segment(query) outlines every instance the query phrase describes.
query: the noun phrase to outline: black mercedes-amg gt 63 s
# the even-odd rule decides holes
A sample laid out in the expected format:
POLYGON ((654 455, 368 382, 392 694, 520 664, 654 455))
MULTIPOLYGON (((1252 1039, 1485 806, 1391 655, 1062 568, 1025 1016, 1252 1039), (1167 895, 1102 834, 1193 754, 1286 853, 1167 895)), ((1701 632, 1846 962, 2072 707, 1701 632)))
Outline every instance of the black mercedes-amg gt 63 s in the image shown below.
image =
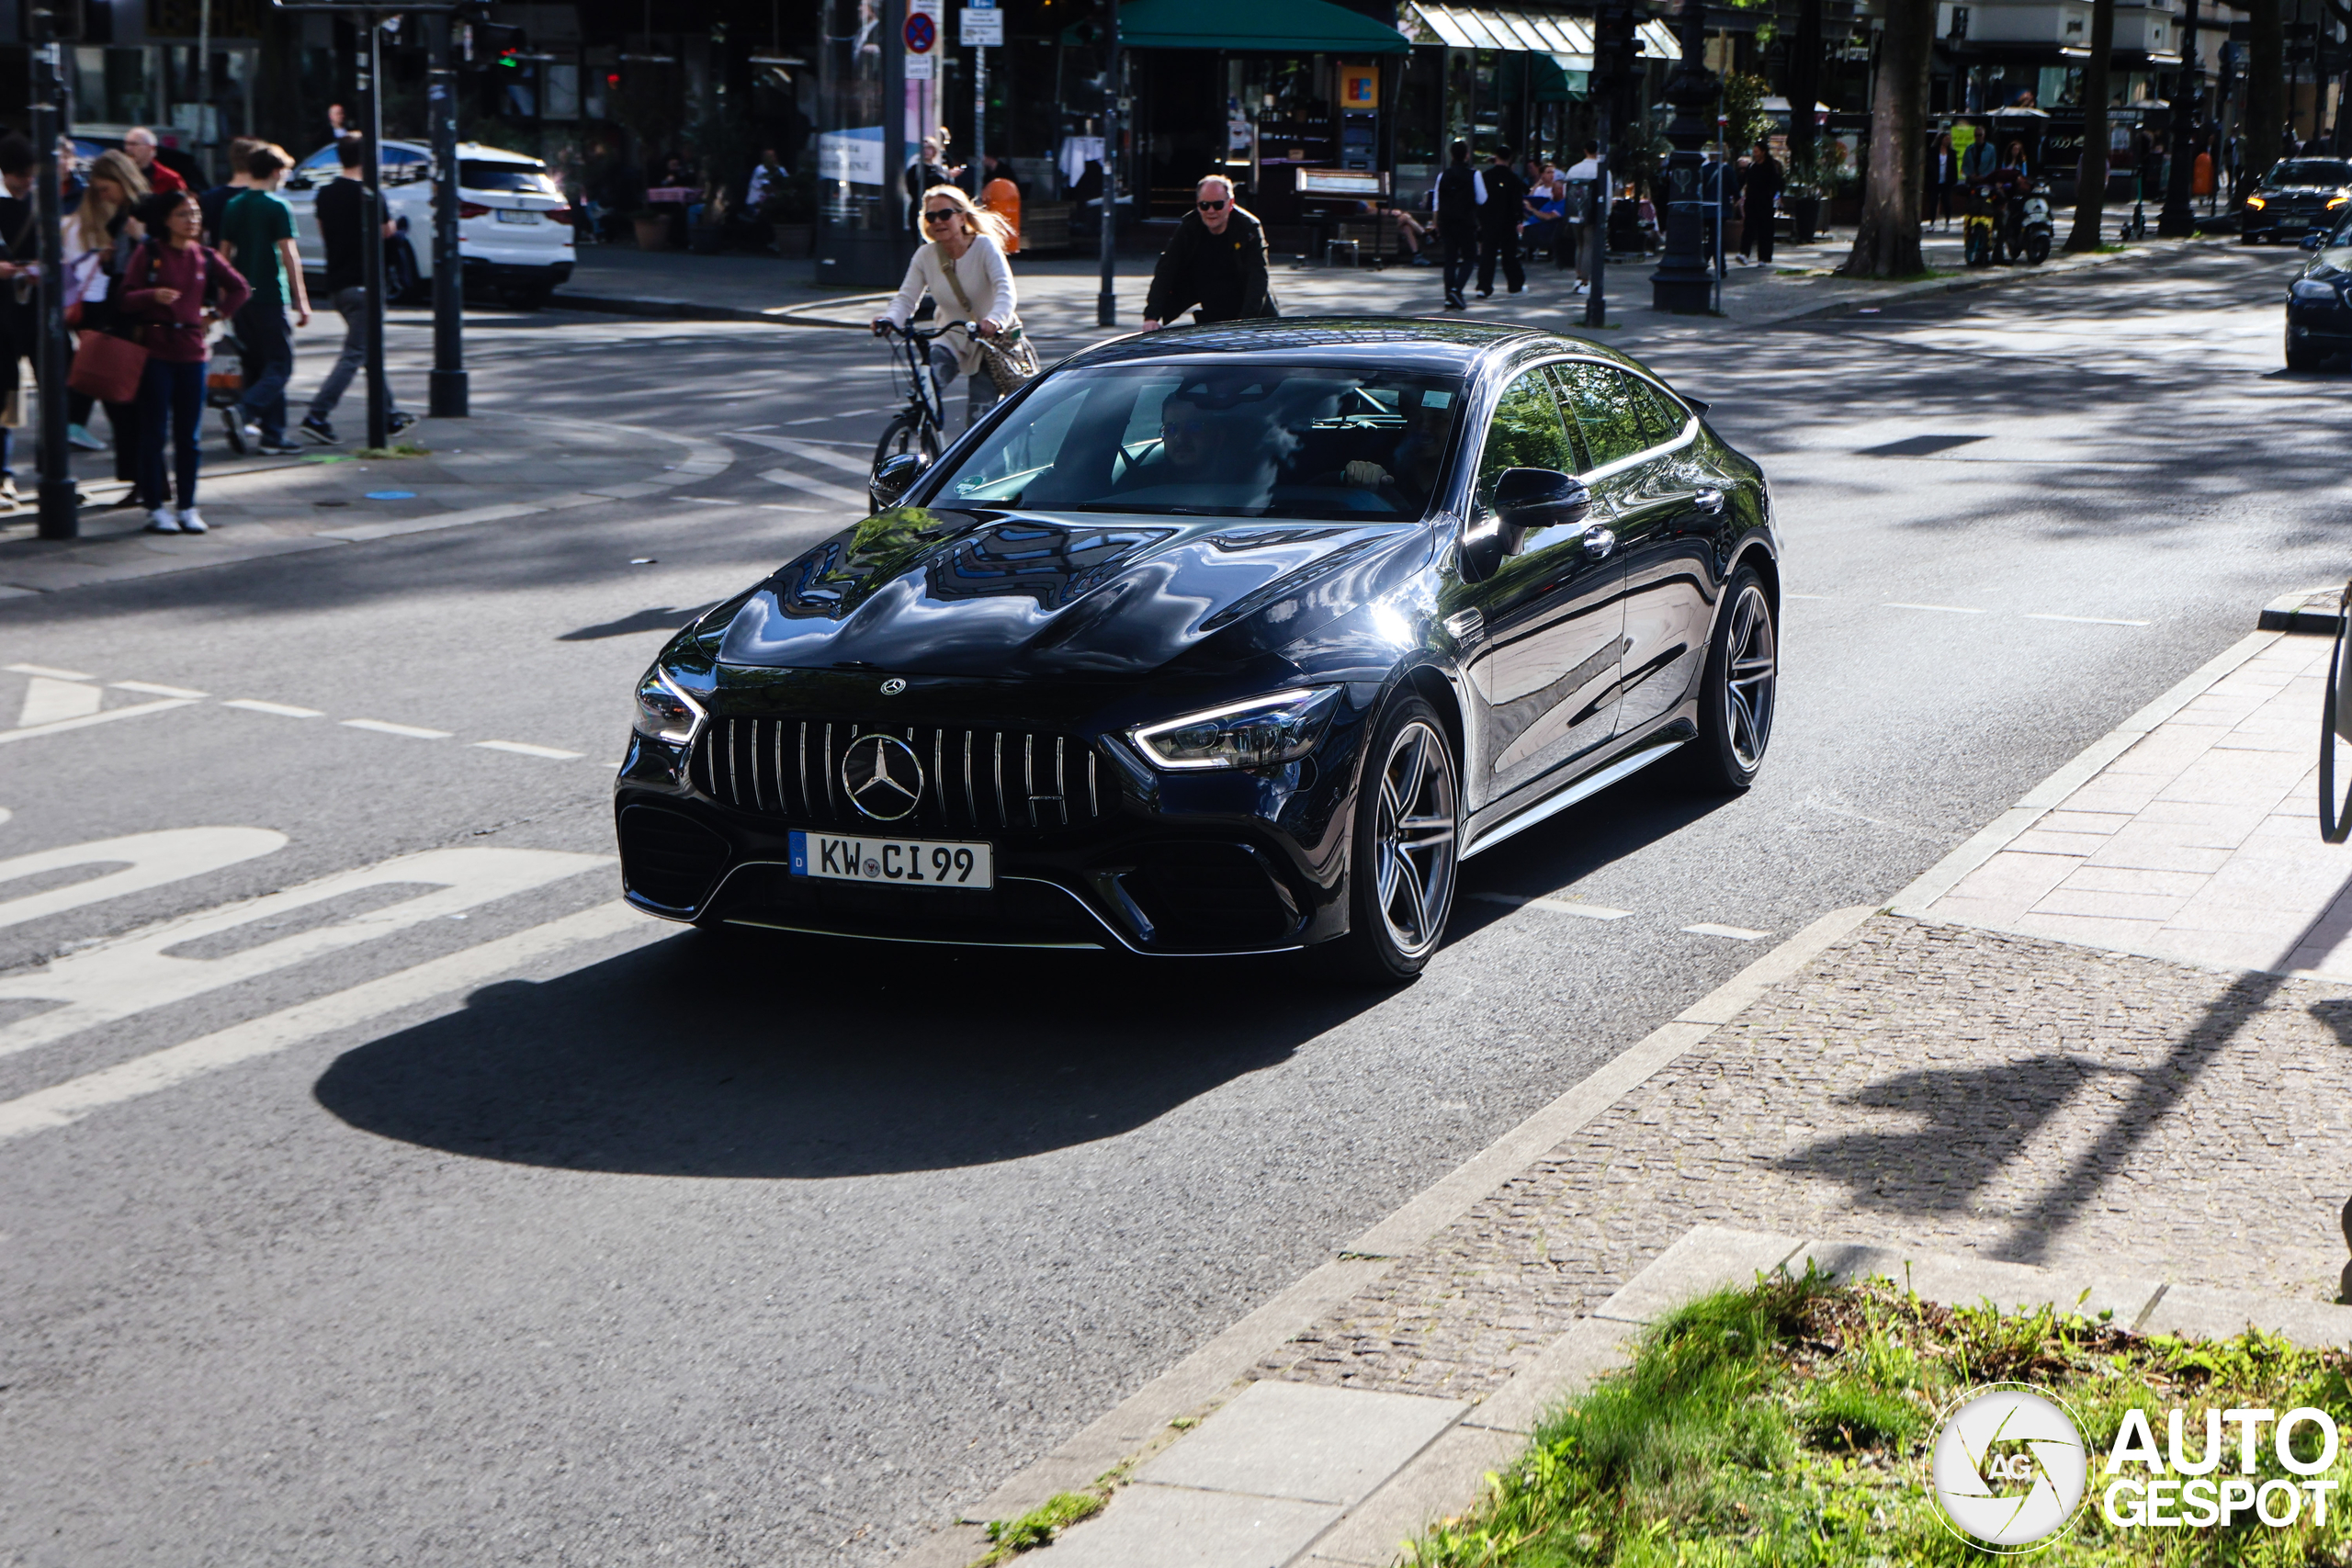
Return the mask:
POLYGON ((1702 788, 1745 789, 1763 761, 1774 716, 1781 592, 1777 542, 1761 470, 1711 431, 1697 405, 1622 355, 1546 333, 1456 321, 1295 318, 1162 332, 1098 344, 1032 380, 939 457, 893 457, 875 473, 872 514, 687 626, 643 676, 616 805, 627 897, 646 912, 679 920, 901 941, 1222 955, 1319 947, 1367 979, 1406 979, 1424 966, 1445 933, 1461 861, 1669 756, 1702 788))

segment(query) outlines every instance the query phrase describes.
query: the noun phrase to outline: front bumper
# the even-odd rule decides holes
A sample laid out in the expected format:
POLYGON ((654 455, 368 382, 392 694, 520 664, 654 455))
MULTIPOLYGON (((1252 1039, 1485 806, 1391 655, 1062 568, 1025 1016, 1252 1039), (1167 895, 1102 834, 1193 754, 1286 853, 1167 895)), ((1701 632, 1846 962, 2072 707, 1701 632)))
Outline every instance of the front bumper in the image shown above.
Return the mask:
POLYGON ((2291 301, 2287 308, 2286 329, 2290 341, 2333 352, 2352 352, 2352 309, 2343 304, 2291 301))
POLYGON ((892 824, 863 819, 826 781, 854 733, 876 728, 856 720, 717 711, 690 749, 634 735, 615 792, 626 897, 645 912, 667 919, 899 942, 1118 950, 1158 956, 1285 952, 1341 935, 1346 929, 1346 844, 1364 708, 1345 701, 1317 750, 1298 762, 1255 772, 1160 773, 1101 730, 967 727, 909 705, 885 732, 908 739, 925 764, 924 801, 912 816, 892 824), (997 886, 988 892, 833 881, 792 874, 791 836, 795 829, 877 840, 987 840, 992 847, 997 886))

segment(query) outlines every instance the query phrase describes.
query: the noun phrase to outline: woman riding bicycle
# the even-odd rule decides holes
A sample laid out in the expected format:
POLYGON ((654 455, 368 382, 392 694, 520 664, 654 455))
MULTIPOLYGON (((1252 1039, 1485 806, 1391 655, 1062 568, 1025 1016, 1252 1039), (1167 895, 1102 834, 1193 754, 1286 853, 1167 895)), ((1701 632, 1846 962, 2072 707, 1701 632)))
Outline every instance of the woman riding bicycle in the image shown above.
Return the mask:
POLYGON ((1008 232, 1002 219, 976 206, 964 190, 939 184, 922 193, 922 221, 928 241, 916 252, 896 297, 872 324, 876 334, 906 325, 926 292, 938 305, 943 323, 967 326, 960 339, 944 338, 931 345, 930 363, 944 401, 945 387, 960 374, 967 378, 967 428, 998 400, 999 390, 982 363, 979 346, 971 334, 992 338, 1018 326, 1015 287, 1001 244, 1008 232))

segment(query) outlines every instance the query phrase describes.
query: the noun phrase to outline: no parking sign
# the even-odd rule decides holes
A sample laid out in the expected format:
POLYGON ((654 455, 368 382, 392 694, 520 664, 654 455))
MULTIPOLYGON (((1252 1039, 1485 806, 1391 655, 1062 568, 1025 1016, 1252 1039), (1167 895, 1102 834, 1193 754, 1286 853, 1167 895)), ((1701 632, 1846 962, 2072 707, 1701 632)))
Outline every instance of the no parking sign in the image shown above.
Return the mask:
POLYGON ((942 0, 913 0, 900 29, 904 51, 904 79, 910 82, 934 80, 936 71, 936 51, 940 40, 942 0))

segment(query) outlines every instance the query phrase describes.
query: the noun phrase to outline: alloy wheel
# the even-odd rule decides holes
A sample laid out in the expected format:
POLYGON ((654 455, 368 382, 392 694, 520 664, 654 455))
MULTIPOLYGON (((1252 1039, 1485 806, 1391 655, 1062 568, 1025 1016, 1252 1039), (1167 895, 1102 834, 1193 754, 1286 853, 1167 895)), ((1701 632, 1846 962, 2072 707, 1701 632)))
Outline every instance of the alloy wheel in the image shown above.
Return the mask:
POLYGON ((1452 754, 1443 738, 1428 723, 1418 718, 1396 732, 1381 772, 1375 818, 1375 900, 1389 938, 1403 957, 1417 958, 1432 949, 1442 933, 1450 908, 1455 868, 1457 793, 1452 754))
POLYGON ((1736 761, 1743 770, 1753 772, 1759 766, 1768 745, 1775 708, 1777 672, 1776 640, 1770 605, 1760 587, 1751 582, 1744 589, 1735 605, 1728 644, 1730 654, 1724 685, 1724 729, 1736 761))

